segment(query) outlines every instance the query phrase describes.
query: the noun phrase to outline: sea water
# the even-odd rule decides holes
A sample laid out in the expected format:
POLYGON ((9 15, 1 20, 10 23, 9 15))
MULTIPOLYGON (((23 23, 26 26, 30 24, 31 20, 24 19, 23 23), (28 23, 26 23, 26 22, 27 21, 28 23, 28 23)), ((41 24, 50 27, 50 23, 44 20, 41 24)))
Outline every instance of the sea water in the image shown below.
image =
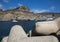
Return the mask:
POLYGON ((32 20, 30 21, 20 21, 16 22, 8 21, 0 21, 0 40, 4 37, 9 35, 10 29, 11 31, 12 26, 17 25, 21 25, 26 33, 27 33, 31 30, 35 28, 34 25, 35 27, 35 23, 39 21, 40 22, 45 20, 32 20))

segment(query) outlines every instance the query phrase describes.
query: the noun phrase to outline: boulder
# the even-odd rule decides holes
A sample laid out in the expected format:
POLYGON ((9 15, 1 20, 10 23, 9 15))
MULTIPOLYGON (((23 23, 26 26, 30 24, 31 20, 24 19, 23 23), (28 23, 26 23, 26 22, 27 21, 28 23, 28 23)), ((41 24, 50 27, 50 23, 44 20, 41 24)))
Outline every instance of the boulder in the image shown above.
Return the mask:
POLYGON ((22 27, 23 26, 18 25, 14 25, 11 30, 9 35, 8 42, 17 42, 21 39, 27 37, 27 36, 25 32, 22 27))

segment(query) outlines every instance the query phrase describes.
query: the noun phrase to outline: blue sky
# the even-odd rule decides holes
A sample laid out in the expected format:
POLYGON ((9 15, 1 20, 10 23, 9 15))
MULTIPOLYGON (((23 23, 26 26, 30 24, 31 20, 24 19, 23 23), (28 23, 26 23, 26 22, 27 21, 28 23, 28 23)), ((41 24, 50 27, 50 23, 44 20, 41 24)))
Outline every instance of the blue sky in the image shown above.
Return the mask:
POLYGON ((36 13, 47 12, 60 12, 60 0, 0 0, 0 9, 6 10, 5 9, 15 8, 19 6, 27 6, 31 9, 29 10, 32 11, 36 13))

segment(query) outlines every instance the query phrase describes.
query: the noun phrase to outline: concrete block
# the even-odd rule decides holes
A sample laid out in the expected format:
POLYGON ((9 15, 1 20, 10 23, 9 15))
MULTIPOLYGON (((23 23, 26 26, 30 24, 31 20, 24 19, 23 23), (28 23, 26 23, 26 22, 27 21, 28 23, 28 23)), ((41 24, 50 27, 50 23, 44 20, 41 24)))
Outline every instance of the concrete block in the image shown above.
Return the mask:
POLYGON ((8 36, 6 37, 4 37, 1 42, 7 42, 8 38, 8 36))
POLYGON ((52 36, 39 36, 41 37, 37 36, 39 37, 28 37, 20 40, 19 42, 59 42, 59 41, 56 37, 52 36))
POLYGON ((35 24, 36 28, 35 29, 37 33, 44 34, 49 35, 47 34, 56 33, 59 29, 57 23, 54 21, 45 21, 43 22, 38 22, 35 24))
POLYGON ((14 25, 16 26, 13 26, 11 30, 9 35, 8 42, 17 42, 21 39, 27 37, 26 33, 25 32, 22 27, 23 26, 18 25, 14 25))

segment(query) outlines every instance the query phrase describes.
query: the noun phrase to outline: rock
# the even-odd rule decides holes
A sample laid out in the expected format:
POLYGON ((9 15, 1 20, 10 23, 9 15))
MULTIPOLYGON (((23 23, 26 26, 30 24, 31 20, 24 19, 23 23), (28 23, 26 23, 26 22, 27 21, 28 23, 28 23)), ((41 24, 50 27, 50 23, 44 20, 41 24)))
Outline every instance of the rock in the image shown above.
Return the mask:
POLYGON ((58 26, 55 21, 45 21, 43 22, 37 22, 36 24, 36 28, 35 29, 37 33, 44 34, 48 35, 52 33, 56 33, 59 29, 58 26))
POLYGON ((21 7, 17 7, 16 10, 23 11, 29 12, 29 8, 26 6, 19 6, 21 7))
POLYGON ((25 32, 22 27, 23 26, 18 25, 14 25, 16 26, 13 26, 11 30, 9 35, 8 42, 17 42, 21 39, 27 37, 26 33, 25 32))
POLYGON ((41 37, 37 36, 39 37, 28 37, 20 40, 19 42, 59 42, 57 38, 53 36, 39 36, 41 37))
POLYGON ((1 42, 7 42, 8 38, 8 36, 6 37, 4 37, 1 42))
POLYGON ((13 18, 13 14, 9 14, 11 13, 4 15, 4 18, 3 16, 2 21, 11 21, 13 18))

